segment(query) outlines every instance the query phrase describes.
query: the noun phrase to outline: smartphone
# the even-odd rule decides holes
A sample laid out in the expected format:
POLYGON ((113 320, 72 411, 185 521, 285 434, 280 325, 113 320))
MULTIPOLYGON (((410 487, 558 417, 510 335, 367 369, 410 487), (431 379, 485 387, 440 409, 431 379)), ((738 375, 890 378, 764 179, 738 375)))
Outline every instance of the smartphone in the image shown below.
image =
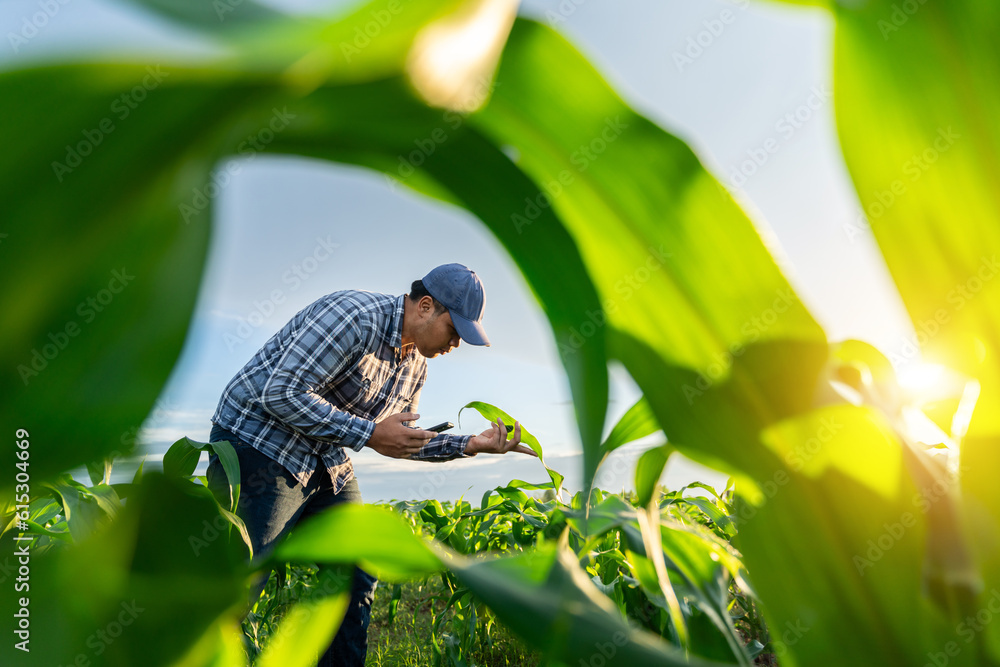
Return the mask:
POLYGON ((431 427, 426 427, 422 429, 428 431, 433 431, 439 433, 443 432, 450 429, 454 428, 454 423, 447 421, 431 427))

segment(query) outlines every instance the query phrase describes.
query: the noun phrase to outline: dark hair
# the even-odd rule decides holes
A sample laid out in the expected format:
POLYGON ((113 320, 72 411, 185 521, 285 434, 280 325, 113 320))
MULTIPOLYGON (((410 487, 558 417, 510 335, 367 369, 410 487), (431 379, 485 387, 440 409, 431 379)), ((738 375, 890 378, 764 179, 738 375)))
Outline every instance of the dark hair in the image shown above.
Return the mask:
POLYGON ((416 302, 420 300, 424 296, 430 296, 434 304, 436 314, 440 314, 446 310, 446 307, 429 293, 421 280, 416 280, 412 282, 409 297, 411 301, 416 302))

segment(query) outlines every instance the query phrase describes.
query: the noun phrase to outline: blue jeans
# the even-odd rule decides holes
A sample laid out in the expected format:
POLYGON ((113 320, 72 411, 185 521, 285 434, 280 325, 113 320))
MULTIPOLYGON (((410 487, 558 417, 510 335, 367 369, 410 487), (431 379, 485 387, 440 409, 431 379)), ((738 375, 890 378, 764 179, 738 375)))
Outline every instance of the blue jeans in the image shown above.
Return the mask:
MULTIPOLYGON (((301 521, 330 507, 343 503, 363 503, 357 481, 353 478, 338 493, 334 493, 329 475, 321 463, 304 487, 280 464, 251 446, 240 441, 238 436, 214 423, 209 441, 228 440, 233 446, 239 459, 241 478, 240 496, 236 513, 245 523, 253 548, 255 562, 269 554, 277 543, 301 521)), ((364 667, 367 651, 367 631, 377 580, 372 576, 355 566, 351 590, 351 600, 344 619, 334 639, 318 663, 318 667, 364 667)), ((207 475, 208 485, 222 505, 227 506, 228 490, 225 472, 217 455, 211 452, 207 475)), ((266 584, 270 572, 265 572, 251 586, 249 593, 250 609, 259 597, 266 584)))

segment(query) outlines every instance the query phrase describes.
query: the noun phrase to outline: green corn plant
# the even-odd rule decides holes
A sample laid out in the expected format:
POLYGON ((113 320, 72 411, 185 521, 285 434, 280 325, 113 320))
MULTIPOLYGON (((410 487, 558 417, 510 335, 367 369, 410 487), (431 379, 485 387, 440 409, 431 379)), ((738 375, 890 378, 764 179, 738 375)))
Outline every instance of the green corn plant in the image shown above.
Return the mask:
POLYGON ((927 647, 926 658, 960 663, 995 664, 1000 656, 1000 630, 992 623, 973 631, 967 620, 988 607, 1000 581, 1000 560, 993 545, 1000 525, 1000 496, 991 474, 1000 460, 1000 366, 997 362, 1000 289, 994 279, 1000 235, 994 222, 1000 212, 997 194, 1000 136, 991 122, 999 109, 996 30, 1000 16, 994 4, 966 1, 943 3, 881 1, 861 3, 810 2, 829 11, 836 24, 833 59, 837 126, 845 160, 860 199, 860 211, 843 229, 850 240, 874 235, 916 331, 912 348, 919 346, 924 358, 957 371, 973 384, 978 399, 972 414, 952 423, 962 392, 946 401, 946 410, 927 410, 960 447, 957 495, 921 490, 929 502, 928 569, 938 606, 950 610, 944 631, 927 647), (952 641, 961 655, 942 653, 952 641), (976 527, 963 535, 954 534, 964 524, 976 527))
MULTIPOLYGON (((416 537, 396 515, 374 507, 354 506, 325 512, 298 529, 277 547, 272 557, 277 561, 338 563, 359 562, 388 581, 431 575, 447 568, 458 583, 488 607, 497 618, 550 658, 563 662, 589 661, 604 646, 614 647, 613 661, 666 664, 726 664, 685 657, 680 650, 657 641, 654 635, 628 627, 611 600, 600 592, 579 566, 579 557, 570 549, 568 529, 558 539, 540 539, 536 546, 505 558, 471 559, 416 537), (379 536, 360 546, 331 538, 332 531, 365 525, 379 536)), ((463 637, 471 644, 475 639, 476 605, 463 602, 459 621, 468 624, 463 637)), ((450 585, 452 608, 459 604, 467 593, 450 585)), ((457 652, 448 651, 449 658, 458 657, 470 647, 459 645, 457 652)))
POLYGON ((121 500, 114 486, 103 483, 88 487, 66 474, 43 486, 47 493, 15 495, 15 503, 10 503, 3 513, 3 534, 23 533, 29 537, 32 551, 40 555, 46 551, 61 544, 81 540, 115 520, 122 505, 121 500), (17 505, 27 505, 26 513, 17 511, 17 505), (23 522, 26 527, 20 527, 18 522, 23 522))
MULTIPOLYGON (((240 494, 240 484, 239 460, 233 447, 227 440, 209 443, 199 443, 183 437, 169 447, 163 458, 163 471, 165 475, 191 480, 202 452, 213 452, 217 454, 227 479, 228 499, 219 500, 219 512, 226 521, 225 525, 227 537, 232 526, 237 528, 251 558, 253 557, 253 547, 244 522, 236 513, 240 494)), ((208 484, 206 477, 197 477, 200 483, 207 488, 208 484)))
MULTIPOLYGON (((442 503, 436 500, 395 502, 393 508, 407 516, 411 527, 461 554, 516 554, 563 536, 598 589, 613 600, 623 616, 628 616, 677 645, 701 655, 748 664, 764 647, 760 641, 747 647, 729 613, 736 594, 751 611, 753 590, 747 583, 740 555, 728 544, 737 531, 727 512, 731 509, 710 486, 695 484, 664 495, 655 487, 666 460, 660 462, 652 482, 642 479, 652 471, 642 462, 637 473, 638 496, 631 501, 594 488, 589 495, 596 506, 591 512, 586 493, 578 493, 567 503, 556 499, 553 488, 563 477, 545 467, 552 481, 540 485, 517 479, 484 494, 479 508, 473 511, 468 502, 442 503), (684 494, 687 489, 708 491, 716 500, 684 494), (689 623, 696 623, 697 634, 692 643, 686 632, 689 623), (553 494, 548 502, 527 493, 542 491, 553 494)), ((435 643, 440 658, 456 661, 471 654, 476 642, 486 636, 495 615, 481 606, 455 572, 443 574, 442 599, 448 600, 433 627, 437 633, 447 620, 448 634, 435 643)), ((476 401, 470 404, 486 419, 515 419, 497 406, 476 401)), ((612 429, 612 433, 641 433, 633 427, 636 411, 633 407, 612 429)), ((522 431, 535 451, 544 456, 542 447, 522 422, 522 431)), ((766 638, 766 629, 758 627, 755 633, 766 638)), ((663 446, 649 453, 663 452, 663 446)))
MULTIPOLYGON (((860 345, 832 345, 781 273, 747 217, 684 143, 633 111, 574 48, 550 28, 514 16, 512 3, 414 1, 360 54, 337 50, 376 6, 341 17, 290 17, 245 0, 237 19, 220 22, 202 2, 169 3, 135 2, 224 47, 181 59, 56 63, 0 72, 0 94, 20 101, 3 116, 0 188, 10 235, 22 244, 0 267, 13 302, 1 334, 6 423, 34 423, 33 480, 53 482, 66 468, 102 459, 147 413, 180 351, 202 271, 212 208, 189 211, 188 194, 211 183, 211 169, 250 132, 294 115, 265 151, 339 161, 398 176, 397 160, 415 138, 442 128, 442 111, 462 114, 460 128, 403 185, 474 213, 511 254, 549 319, 573 391, 588 489, 601 460, 609 359, 619 360, 632 375, 672 448, 735 477, 735 545, 745 560, 771 629, 783 629, 783 664, 924 664, 943 655, 954 665, 997 663, 999 630, 967 624, 997 595, 1000 494, 990 478, 998 459, 997 288, 992 279, 997 214, 996 33, 1000 10, 982 3, 821 3, 836 17, 835 102, 844 155, 880 246, 929 355, 975 382, 977 401, 951 397, 948 409, 930 409, 959 451, 959 481, 906 430, 905 409, 882 357, 860 345), (436 48, 490 11, 499 11, 482 50, 449 77, 427 69, 436 48), (123 287, 115 302, 52 360, 37 352, 78 306, 111 281, 123 287), (136 115, 107 134, 84 162, 70 150, 103 121, 112 103, 145 77, 155 88, 136 115), (580 172, 569 158, 575 148, 606 131, 616 136, 599 159, 580 172), (532 220, 518 212, 567 173, 573 182, 532 220), (615 282, 642 266, 651 277, 627 299, 616 298, 615 282), (596 312, 604 322, 582 343, 569 332, 596 312)), ((95 620, 78 611, 90 592, 105 623, 124 594, 159 602, 105 658, 154 657, 148 665, 232 659, 232 607, 244 574, 219 545, 197 558, 162 559, 198 527, 187 522, 215 513, 212 501, 161 475, 144 475, 120 516, 94 539, 39 560, 38 631, 55 639, 31 659, 72 660, 95 620), (178 608, 196 607, 168 643, 149 630, 178 608), (171 581, 205 582, 198 602, 171 581), (156 501, 171 501, 189 514, 166 517, 156 501), (59 595, 72 601, 62 612, 54 608, 59 595)), ((586 576, 569 544, 555 539, 507 558, 483 561, 378 543, 334 554, 343 561, 370 560, 400 578, 447 568, 528 643, 567 662, 590 659, 594 643, 626 638, 610 664, 705 664, 671 602, 673 633, 689 636, 689 653, 626 627, 616 609, 586 576)), ((669 569, 635 559, 650 589, 668 595, 669 569)), ((602 497, 595 492, 570 503, 590 528, 602 497)), ((290 545, 285 556, 331 558, 330 544, 290 545)), ((649 508, 635 543, 656 552, 654 511, 649 508)), ((643 465, 646 484, 653 478, 662 450, 643 465)), ((350 511, 328 521, 376 520, 350 511)), ((414 537, 385 526, 401 545, 414 537)))

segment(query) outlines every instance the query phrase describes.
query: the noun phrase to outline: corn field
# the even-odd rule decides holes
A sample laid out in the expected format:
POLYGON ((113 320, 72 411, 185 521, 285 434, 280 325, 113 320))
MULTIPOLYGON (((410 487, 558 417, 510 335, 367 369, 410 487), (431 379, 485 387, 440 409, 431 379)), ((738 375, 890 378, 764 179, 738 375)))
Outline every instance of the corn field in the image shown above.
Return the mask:
MULTIPOLYGON (((247 665, 309 665, 335 630, 347 602, 338 568, 360 565, 377 572, 392 614, 411 589, 435 597, 428 661, 473 665, 496 633, 510 633, 540 665, 866 665, 1000 665, 1000 623, 993 622, 1000 589, 1000 289, 996 281, 1000 210, 1000 4, 979 1, 799 0, 797 11, 824 12, 835 28, 830 58, 839 149, 873 237, 915 330, 915 351, 944 368, 932 399, 905 391, 888 356, 866 341, 830 339, 755 227, 754 212, 732 197, 689 145, 633 108, 559 29, 521 16, 509 0, 403 0, 365 4, 343 15, 288 14, 262 3, 121 0, 199 36, 207 46, 183 57, 93 54, 0 70, 3 228, 0 273, 9 300, 0 336, 5 460, 18 467, 1 478, 6 565, 1 615, 9 625, 0 660, 4 665, 247 665), (110 484, 110 465, 133 448, 121 437, 147 416, 181 353, 202 279, 214 213, 211 200, 192 202, 191 193, 211 190, 219 162, 240 153, 246 135, 281 124, 260 152, 358 166, 471 215, 511 259, 547 320, 571 391, 586 490, 608 454, 629 441, 663 432, 636 465, 634 495, 585 492, 568 498, 557 470, 530 484, 515 480, 471 502, 338 507, 297 530, 262 563, 244 564, 238 483, 220 503, 193 474, 200 455, 214 450, 233 481, 235 457, 227 443, 176 442, 158 470, 140 471, 130 484, 110 484), (657 482, 673 451, 730 476, 730 488, 661 489, 657 482), (615 426, 607 422, 610 363, 620 364, 644 396, 615 426), (273 568, 275 607, 240 623, 246 582, 273 568), (105 288, 116 302, 83 330, 71 330, 64 314, 105 288), (403 175, 398 160, 414 142, 446 128, 450 139, 403 175), (143 110, 108 131, 101 118, 145 80, 143 110), (629 299, 614 299, 621 277, 653 261, 660 267, 629 299), (615 137, 584 169, 576 150, 598 136, 615 137), (377 37, 357 46, 357 31, 385 16, 377 37), (144 276, 117 293, 130 274, 105 269, 125 265, 144 276), (91 470, 90 487, 67 474, 83 464, 91 470), (346 545, 329 537, 347 532, 371 537, 346 545), (904 190, 893 185, 933 156, 904 190), (31 355, 50 344, 59 358, 31 355)), ((474 403, 484 417, 507 414, 490 404, 474 403)))

